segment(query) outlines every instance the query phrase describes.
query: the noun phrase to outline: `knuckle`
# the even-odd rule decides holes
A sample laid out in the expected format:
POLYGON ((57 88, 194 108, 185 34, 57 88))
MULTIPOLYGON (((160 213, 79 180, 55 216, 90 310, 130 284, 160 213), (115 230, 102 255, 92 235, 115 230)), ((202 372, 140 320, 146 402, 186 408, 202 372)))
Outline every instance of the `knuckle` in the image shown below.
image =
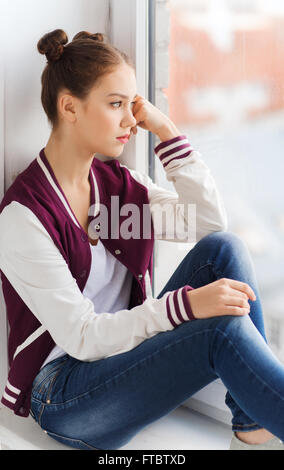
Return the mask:
POLYGON ((219 295, 223 297, 226 293, 227 291, 227 289, 225 285, 221 285, 219 289, 219 295))
POLYGON ((239 315, 241 314, 242 310, 238 307, 234 307, 233 312, 234 310, 234 314, 239 315))

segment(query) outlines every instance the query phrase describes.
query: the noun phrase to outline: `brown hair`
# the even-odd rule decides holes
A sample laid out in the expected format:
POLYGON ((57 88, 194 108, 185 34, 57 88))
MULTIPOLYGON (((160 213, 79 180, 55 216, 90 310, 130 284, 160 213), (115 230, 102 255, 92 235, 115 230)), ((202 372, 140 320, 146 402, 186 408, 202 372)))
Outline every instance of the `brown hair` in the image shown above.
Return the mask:
POLYGON ((72 41, 68 43, 68 38, 65 32, 61 29, 58 29, 46 34, 38 41, 37 48, 40 53, 46 55, 47 60, 47 64, 44 69, 41 78, 42 90, 41 95, 41 99, 43 107, 51 124, 54 126, 58 123, 57 108, 57 98, 60 90, 66 88, 72 95, 82 99, 86 97, 91 89, 95 84, 99 85, 103 76, 114 71, 116 67, 125 63, 131 67, 135 73, 135 68, 129 56, 108 43, 104 42, 104 35, 101 33, 92 34, 85 31, 81 31, 75 35, 72 41))

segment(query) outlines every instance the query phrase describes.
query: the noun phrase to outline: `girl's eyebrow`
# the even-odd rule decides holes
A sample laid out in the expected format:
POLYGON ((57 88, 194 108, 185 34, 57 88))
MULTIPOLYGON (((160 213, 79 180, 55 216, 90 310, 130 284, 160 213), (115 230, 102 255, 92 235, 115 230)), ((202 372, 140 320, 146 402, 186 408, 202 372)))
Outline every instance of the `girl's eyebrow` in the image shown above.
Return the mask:
MULTIPOLYGON (((111 93, 107 95, 107 97, 110 96, 119 96, 123 98, 127 98, 125 99, 129 98, 128 96, 120 93, 111 93)), ((137 94, 133 97, 135 98, 139 95, 137 94)))

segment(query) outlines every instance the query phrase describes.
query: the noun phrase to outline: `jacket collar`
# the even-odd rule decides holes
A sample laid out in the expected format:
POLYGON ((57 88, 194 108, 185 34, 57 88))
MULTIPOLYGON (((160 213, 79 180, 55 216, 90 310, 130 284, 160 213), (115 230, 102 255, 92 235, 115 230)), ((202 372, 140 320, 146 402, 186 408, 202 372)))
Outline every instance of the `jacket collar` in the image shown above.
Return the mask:
MULTIPOLYGON (((60 200, 72 221, 78 228, 84 230, 81 226, 74 213, 56 177, 50 164, 45 155, 44 149, 42 149, 36 159, 38 163, 45 175, 48 181, 60 200)), ((99 215, 100 209, 100 193, 98 183, 96 178, 92 167, 91 166, 89 176, 89 180, 91 188, 91 203, 90 210, 93 212, 89 213, 89 218, 93 218, 99 215)))

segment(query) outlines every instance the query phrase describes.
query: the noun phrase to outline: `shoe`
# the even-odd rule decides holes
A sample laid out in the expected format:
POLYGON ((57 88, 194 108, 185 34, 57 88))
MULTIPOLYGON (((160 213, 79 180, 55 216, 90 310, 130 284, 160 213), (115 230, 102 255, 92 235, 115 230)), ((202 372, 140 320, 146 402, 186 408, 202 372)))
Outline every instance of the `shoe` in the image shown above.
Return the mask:
POLYGON ((231 442, 229 451, 230 450, 284 450, 284 444, 279 438, 275 437, 270 440, 265 442, 266 443, 258 444, 248 444, 244 442, 237 438, 237 437, 234 432, 231 442))

